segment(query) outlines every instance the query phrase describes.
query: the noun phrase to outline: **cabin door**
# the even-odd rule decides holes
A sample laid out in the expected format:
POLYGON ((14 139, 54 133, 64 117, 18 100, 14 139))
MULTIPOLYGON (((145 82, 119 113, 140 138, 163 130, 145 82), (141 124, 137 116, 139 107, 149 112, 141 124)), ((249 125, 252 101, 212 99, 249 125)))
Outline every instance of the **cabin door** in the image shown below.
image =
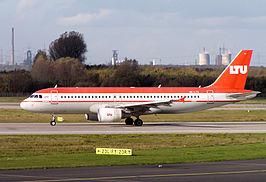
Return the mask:
POLYGON ((51 98, 50 96, 51 100, 51 104, 58 104, 58 91, 56 90, 52 90, 51 93, 51 98))
POLYGON ((214 102, 214 91, 212 90, 207 90, 207 96, 208 104, 213 104, 214 102))

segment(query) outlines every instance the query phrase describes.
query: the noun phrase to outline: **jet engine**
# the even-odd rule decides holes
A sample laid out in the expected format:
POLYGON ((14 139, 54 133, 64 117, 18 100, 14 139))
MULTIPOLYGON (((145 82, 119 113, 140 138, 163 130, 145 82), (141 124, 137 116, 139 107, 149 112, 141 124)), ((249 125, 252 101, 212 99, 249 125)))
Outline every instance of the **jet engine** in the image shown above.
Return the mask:
POLYGON ((98 120, 101 122, 109 122, 120 121, 122 118, 122 111, 121 109, 109 108, 99 108, 98 111, 98 120))
POLYGON ((85 114, 86 121, 87 120, 94 121, 98 121, 98 119, 97 114, 91 113, 89 114, 85 114))

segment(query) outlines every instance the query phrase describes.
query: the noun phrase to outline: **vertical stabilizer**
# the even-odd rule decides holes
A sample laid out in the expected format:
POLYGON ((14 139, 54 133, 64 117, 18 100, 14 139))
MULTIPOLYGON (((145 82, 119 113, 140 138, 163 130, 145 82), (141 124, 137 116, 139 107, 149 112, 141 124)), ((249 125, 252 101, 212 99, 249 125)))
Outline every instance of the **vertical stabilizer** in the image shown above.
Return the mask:
POLYGON ((251 61, 252 50, 242 50, 235 58, 226 68, 216 80, 214 83, 207 87, 215 88, 232 89, 244 89, 249 69, 250 59, 251 61))

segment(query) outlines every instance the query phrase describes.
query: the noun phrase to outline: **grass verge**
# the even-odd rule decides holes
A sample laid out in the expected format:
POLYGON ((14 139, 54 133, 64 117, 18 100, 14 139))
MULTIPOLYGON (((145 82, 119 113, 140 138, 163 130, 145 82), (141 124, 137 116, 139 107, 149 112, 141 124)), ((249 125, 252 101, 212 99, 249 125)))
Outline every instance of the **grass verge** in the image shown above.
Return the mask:
MULTIPOLYGON (((251 111, 249 112, 242 110, 207 110, 203 111, 181 114, 171 114, 149 115, 144 115, 140 118, 145 122, 221 122, 248 121, 266 121, 266 111, 264 110, 251 111)), ((39 122, 37 123, 46 122, 50 122, 51 118, 51 114, 45 114, 33 113, 22 110, 16 109, 0 109, 0 122, 11 123, 28 123, 39 122)), ((59 116, 63 116, 65 120, 64 122, 88 122, 83 114, 67 114, 63 115, 57 115, 59 116)))
POLYGON ((6 103, 10 102, 11 103, 16 103, 21 102, 28 97, 0 97, 0 102, 6 103))
POLYGON ((140 135, 31 135, 9 136, 0 136, 0 169, 14 169, 37 168, 71 167, 86 166, 126 165, 145 164, 176 163, 193 162, 231 160, 236 160, 262 158, 266 158, 266 145, 264 142, 266 134, 144 134, 140 135), (95 155, 95 147, 133 148, 133 156, 113 156, 95 155))

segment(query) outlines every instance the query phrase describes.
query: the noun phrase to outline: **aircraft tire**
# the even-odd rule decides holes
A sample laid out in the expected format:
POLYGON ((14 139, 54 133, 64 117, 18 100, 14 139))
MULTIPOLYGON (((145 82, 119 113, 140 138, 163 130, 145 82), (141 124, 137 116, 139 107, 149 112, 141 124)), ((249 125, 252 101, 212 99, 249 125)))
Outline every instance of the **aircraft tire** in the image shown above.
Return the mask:
POLYGON ((56 124, 56 122, 55 121, 51 121, 50 124, 51 126, 55 126, 56 124))
POLYGON ((125 121, 126 125, 133 125, 134 122, 132 118, 129 117, 128 119, 127 117, 125 121))
POLYGON ((143 125, 143 121, 142 120, 138 118, 138 119, 135 120, 134 123, 135 126, 142 126, 143 125))

